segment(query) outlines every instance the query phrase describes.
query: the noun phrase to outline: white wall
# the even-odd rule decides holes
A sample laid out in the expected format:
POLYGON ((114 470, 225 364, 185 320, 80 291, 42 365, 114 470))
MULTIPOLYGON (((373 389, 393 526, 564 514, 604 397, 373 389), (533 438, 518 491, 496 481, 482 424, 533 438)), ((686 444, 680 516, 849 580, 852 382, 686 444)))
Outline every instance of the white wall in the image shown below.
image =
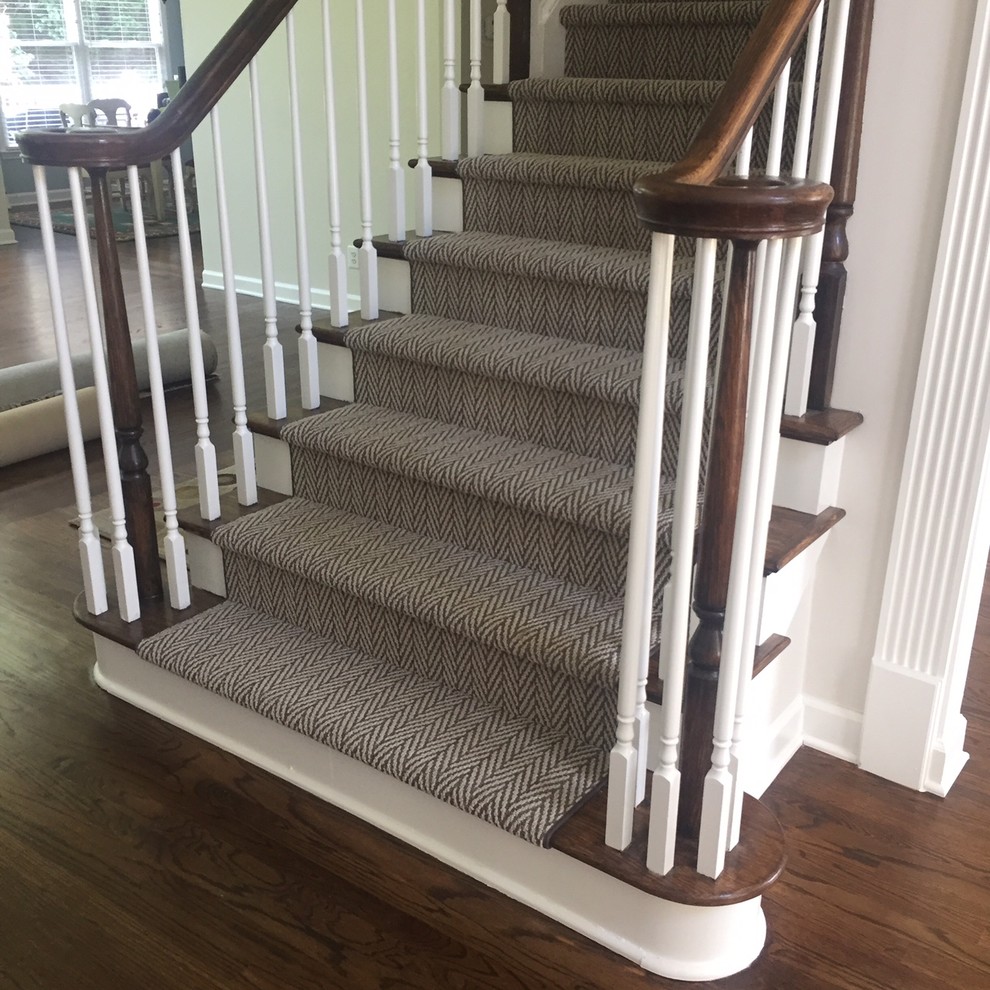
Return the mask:
POLYGON ((849 283, 833 400, 834 406, 862 411, 866 424, 849 437, 838 502, 849 514, 828 540, 816 585, 805 688, 812 700, 861 714, 875 639, 917 373, 930 296, 974 16, 977 0, 878 0, 866 108, 857 210, 850 224, 849 283))
MULTIPOLYGON (((321 6, 318 0, 301 0, 296 8, 304 148, 309 245, 314 290, 325 293, 328 281, 329 226, 326 119, 324 103, 321 6)), ((297 284, 285 30, 282 26, 259 56, 277 281, 291 287, 297 284)), ((260 278, 252 136, 246 73, 220 103, 226 168, 239 289, 260 278)), ((345 244, 360 235, 355 19, 353 3, 332 3, 340 169, 342 187, 342 234, 345 244)), ((368 0, 369 93, 372 106, 372 158, 376 168, 374 233, 383 233, 387 226, 382 204, 386 202, 387 138, 387 79, 384 0, 368 0)), ((183 31, 187 64, 190 75, 245 6, 246 0, 212 0, 208 3, 187 3, 183 9, 183 31)), ((415 75, 415 4, 398 2, 403 119, 402 160, 414 157, 416 148, 415 75)), ((220 271, 218 234, 215 229, 215 189, 209 128, 201 128, 194 139, 203 234, 204 266, 207 273, 220 271)), ((439 94, 440 70, 438 4, 428 3, 428 57, 433 72, 430 93, 439 94)), ((439 152, 439 95, 431 108, 431 152, 439 152)), ((413 217, 410 182, 408 190, 409 217, 413 217)))

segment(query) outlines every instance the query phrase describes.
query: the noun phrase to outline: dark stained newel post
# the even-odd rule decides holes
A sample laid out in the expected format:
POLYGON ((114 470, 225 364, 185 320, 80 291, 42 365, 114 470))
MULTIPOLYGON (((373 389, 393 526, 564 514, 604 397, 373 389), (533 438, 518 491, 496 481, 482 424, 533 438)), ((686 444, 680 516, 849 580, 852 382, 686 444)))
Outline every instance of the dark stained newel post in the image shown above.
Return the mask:
POLYGON ((112 215, 106 169, 89 169, 91 184, 111 395, 116 433, 128 539, 134 551, 138 590, 141 600, 162 599, 163 592, 150 478, 147 472, 148 458, 140 442, 143 430, 137 379, 112 215))

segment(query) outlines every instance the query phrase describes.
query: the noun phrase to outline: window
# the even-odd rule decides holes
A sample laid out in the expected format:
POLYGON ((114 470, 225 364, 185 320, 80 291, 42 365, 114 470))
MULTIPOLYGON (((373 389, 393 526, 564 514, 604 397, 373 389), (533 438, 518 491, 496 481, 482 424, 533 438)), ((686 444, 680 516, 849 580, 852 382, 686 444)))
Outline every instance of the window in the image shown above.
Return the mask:
POLYGON ((23 129, 60 125, 59 105, 65 103, 88 103, 91 99, 119 97, 130 103, 139 123, 156 104, 156 95, 163 87, 163 33, 159 0, 0 0, 0 98, 8 145, 12 135, 23 129))

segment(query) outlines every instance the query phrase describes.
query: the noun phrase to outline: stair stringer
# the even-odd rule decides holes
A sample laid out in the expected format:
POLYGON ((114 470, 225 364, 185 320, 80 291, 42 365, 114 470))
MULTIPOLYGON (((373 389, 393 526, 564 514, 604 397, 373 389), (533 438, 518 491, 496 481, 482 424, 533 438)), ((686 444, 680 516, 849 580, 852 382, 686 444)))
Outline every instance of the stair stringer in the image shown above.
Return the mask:
POLYGON ((763 950, 767 928, 760 895, 736 904, 713 907, 686 905, 649 895, 559 852, 528 843, 450 805, 140 659, 133 650, 95 634, 95 681, 103 690, 306 791, 568 927, 654 973, 672 979, 694 982, 721 979, 747 968, 763 950))

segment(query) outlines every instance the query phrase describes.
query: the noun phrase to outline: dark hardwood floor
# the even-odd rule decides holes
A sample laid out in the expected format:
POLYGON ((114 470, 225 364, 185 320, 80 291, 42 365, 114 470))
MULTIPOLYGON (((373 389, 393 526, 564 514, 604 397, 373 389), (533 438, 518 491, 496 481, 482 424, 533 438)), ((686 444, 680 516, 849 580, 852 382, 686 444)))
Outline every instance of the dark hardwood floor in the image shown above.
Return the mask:
MULTIPOLYGON (((79 584, 67 456, 55 454, 0 470, 0 989, 5 990, 264 990, 446 988, 609 990, 677 986, 654 976, 275 778, 106 696, 91 682, 92 640, 70 615, 79 584)), ((750 971, 708 987, 729 990, 975 990, 990 987, 990 589, 984 599, 967 704, 971 760, 948 800, 908 792, 809 750, 800 752, 766 796, 787 831, 790 860, 784 879, 767 895, 768 948, 750 971)), ((47 297, 34 234, 18 229, 22 247, 0 249, 0 366, 49 354, 47 297)), ((156 268, 175 286, 174 241, 156 244, 156 268)), ((173 295, 159 288, 160 314, 165 330, 184 323, 173 295)), ((202 293, 209 328, 223 314, 219 293, 202 293)), ((190 403, 180 392, 169 400, 177 420, 190 403)), ((257 302, 244 300, 245 327, 258 316, 257 302)), ((212 400, 224 406, 225 380, 211 388, 212 400)))

